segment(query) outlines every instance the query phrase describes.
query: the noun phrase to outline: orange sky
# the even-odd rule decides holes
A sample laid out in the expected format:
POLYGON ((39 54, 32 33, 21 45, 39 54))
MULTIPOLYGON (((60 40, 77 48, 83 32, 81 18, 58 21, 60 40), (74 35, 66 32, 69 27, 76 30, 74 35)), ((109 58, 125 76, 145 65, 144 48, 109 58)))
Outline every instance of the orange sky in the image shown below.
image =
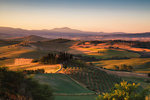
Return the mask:
POLYGON ((13 0, 17 2, 8 2, 2 0, 3 2, 0 3, 0 26, 13 27, 17 28, 32 29, 49 29, 61 27, 68 27, 72 28, 86 31, 109 32, 133 32, 131 33, 138 32, 150 32, 150 7, 148 6, 149 2, 145 3, 141 2, 138 0, 136 0, 140 2, 131 2, 128 0, 127 5, 126 2, 118 2, 118 0, 113 0, 117 2, 99 2, 95 0, 93 2, 89 0, 89 4, 88 2, 79 2, 81 0, 77 0, 78 2, 70 2, 66 0, 61 0, 65 2, 55 2, 52 0, 43 0, 46 2, 43 2, 39 0, 32 0, 32 2, 29 2, 31 0, 27 0, 28 2, 20 2, 16 0, 13 0), (52 1, 54 2, 49 2, 52 1))

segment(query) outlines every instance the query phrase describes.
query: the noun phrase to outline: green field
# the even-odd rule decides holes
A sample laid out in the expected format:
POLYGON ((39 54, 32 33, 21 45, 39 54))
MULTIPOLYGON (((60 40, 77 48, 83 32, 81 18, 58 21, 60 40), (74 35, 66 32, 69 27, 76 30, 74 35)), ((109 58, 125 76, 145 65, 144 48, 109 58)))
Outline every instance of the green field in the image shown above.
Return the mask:
POLYGON ((53 89, 54 93, 58 93, 73 94, 88 93, 94 93, 94 92, 89 90, 86 88, 85 88, 71 79, 70 77, 64 74, 59 74, 60 73, 56 74, 38 74, 33 77, 38 80, 40 82, 45 84, 49 84, 53 89))
POLYGON ((20 54, 20 57, 23 58, 30 58, 37 59, 42 57, 48 54, 50 51, 46 50, 48 51, 44 50, 32 50, 34 51, 30 51, 25 53, 20 54))
POLYGON ((135 53, 123 50, 109 49, 96 49, 98 50, 94 49, 88 49, 92 51, 94 50, 97 52, 90 53, 86 53, 88 54, 83 56, 85 56, 96 57, 94 58, 101 59, 112 59, 127 58, 137 58, 141 56, 137 53, 135 53))
POLYGON ((43 84, 47 84, 51 86, 54 92, 55 100, 96 100, 94 99, 98 96, 94 94, 96 93, 92 91, 91 91, 86 88, 85 88, 71 79, 70 77, 64 74, 38 74, 34 75, 34 78, 39 81, 39 82, 43 84))
POLYGON ((89 95, 87 96, 55 96, 55 100, 96 100, 97 95, 89 95))
POLYGON ((109 69, 113 69, 114 64, 115 65, 119 65, 117 66, 122 65, 124 64, 133 66, 135 72, 136 71, 150 71, 150 58, 130 58, 132 59, 128 59, 114 60, 107 60, 97 61, 93 62, 95 65, 101 67, 109 69))

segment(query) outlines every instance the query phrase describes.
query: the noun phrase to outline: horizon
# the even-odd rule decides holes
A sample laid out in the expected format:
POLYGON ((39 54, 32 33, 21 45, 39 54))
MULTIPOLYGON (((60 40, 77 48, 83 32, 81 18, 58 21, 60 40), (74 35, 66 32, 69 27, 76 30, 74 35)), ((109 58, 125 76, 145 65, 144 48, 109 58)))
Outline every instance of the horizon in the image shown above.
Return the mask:
POLYGON ((77 29, 69 27, 56 27, 48 29, 42 28, 44 29, 29 29, 16 27, 2 26, 0 26, 0 28, 8 28, 19 29, 32 31, 33 30, 46 30, 50 31, 54 29, 57 29, 68 28, 72 30, 76 30, 84 32, 90 32, 101 33, 99 32, 106 33, 122 33, 133 34, 136 33, 134 34, 139 33, 149 33, 150 31, 140 32, 122 32, 116 31, 112 32, 98 31, 89 31, 77 29))
POLYGON ((50 29, 57 28, 68 27, 72 29, 76 29, 84 31, 97 32, 105 32, 110 33, 115 32, 136 33, 150 32, 150 1, 148 0, 127 0, 123 1, 117 0, 76 0, 60 0, 62 1, 56 0, 15 0, 11 1, 7 0, 0 0, 0 11, 1 13, 0 26, 5 27, 19 28, 23 29, 32 30, 37 30, 50 29))

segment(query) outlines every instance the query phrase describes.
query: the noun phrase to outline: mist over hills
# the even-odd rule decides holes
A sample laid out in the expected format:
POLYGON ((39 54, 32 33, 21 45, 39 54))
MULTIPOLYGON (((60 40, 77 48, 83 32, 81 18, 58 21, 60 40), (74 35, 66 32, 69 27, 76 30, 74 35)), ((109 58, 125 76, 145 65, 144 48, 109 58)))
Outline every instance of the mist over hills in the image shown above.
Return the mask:
POLYGON ((28 35, 30 36, 18 37, 14 38, 10 38, 10 40, 19 41, 28 41, 33 42, 42 41, 46 41, 50 40, 50 38, 46 38, 34 35, 28 35))
POLYGON ((0 27, 0 39, 9 39, 19 37, 24 37, 32 35, 37 36, 48 38, 54 39, 58 38, 62 38, 78 40, 99 40, 116 39, 120 39, 139 40, 143 39, 144 40, 149 40, 150 38, 150 32, 142 33, 132 33, 116 32, 111 33, 99 32, 88 32, 75 29, 67 28, 69 27, 56 28, 48 30, 47 29, 41 30, 29 30, 18 28, 4 27, 0 27))

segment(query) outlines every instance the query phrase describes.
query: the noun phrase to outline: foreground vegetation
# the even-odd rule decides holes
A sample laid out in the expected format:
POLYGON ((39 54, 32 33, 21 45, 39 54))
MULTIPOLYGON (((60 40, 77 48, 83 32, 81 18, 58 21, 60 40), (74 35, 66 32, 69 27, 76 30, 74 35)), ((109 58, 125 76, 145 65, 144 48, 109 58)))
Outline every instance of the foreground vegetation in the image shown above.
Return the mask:
POLYGON ((53 97, 51 88, 47 85, 42 85, 40 84, 36 81, 35 81, 29 77, 27 75, 20 72, 9 71, 7 68, 3 67, 1 68, 0 69, 0 99, 3 100, 53 100, 53 97))
POLYGON ((76 96, 70 95, 72 96, 67 95, 69 96, 55 96, 55 100, 96 100, 97 95, 81 95, 77 96, 76 94, 76 96))
POLYGON ((103 94, 98 96, 97 100, 145 100, 145 98, 148 94, 149 96, 150 90, 150 89, 147 89, 142 91, 142 90, 139 92, 137 92, 137 90, 140 84, 131 83, 133 84, 128 83, 125 81, 124 81, 119 84, 115 84, 115 86, 113 90, 109 93, 103 93, 103 94))
POLYGON ((49 84, 52 88, 55 94, 65 94, 63 95, 67 94, 71 94, 73 95, 80 94, 84 93, 82 94, 89 94, 87 93, 92 94, 96 93, 92 91, 91 91, 79 84, 72 80, 71 78, 64 74, 56 73, 54 74, 38 74, 34 75, 34 79, 39 80, 40 83, 45 84, 49 84))

